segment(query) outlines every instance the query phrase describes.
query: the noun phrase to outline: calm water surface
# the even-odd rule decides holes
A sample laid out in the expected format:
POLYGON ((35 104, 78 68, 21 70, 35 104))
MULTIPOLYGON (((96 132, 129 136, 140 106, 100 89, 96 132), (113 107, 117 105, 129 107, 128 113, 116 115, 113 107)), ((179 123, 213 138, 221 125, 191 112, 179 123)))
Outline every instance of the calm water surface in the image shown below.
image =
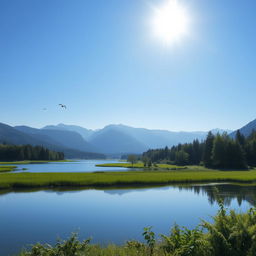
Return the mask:
MULTIPOLYGON (((157 234, 162 233, 167 234, 170 228, 175 222, 181 226, 194 227, 200 222, 200 218, 211 220, 210 216, 215 214, 218 210, 213 191, 213 186, 196 186, 182 187, 172 186, 157 188, 127 189, 97 190, 92 189, 88 190, 63 192, 51 191, 25 192, 10 192, 0 194, 0 255, 3 256, 18 252, 24 246, 38 242, 45 243, 54 243, 57 237, 66 238, 74 231, 78 231, 81 239, 92 237, 92 242, 104 244, 112 242, 120 244, 130 239, 142 239, 141 235, 143 228, 150 225, 157 234)), ((243 212, 256 203, 256 187, 227 185, 218 185, 220 193, 226 205, 243 212)))
POLYGON ((113 168, 107 167, 98 167, 94 166, 97 164, 110 163, 119 163, 119 160, 115 160, 111 159, 113 160, 79 160, 72 162, 56 162, 42 163, 26 164, 16 165, 17 167, 17 171, 15 172, 24 172, 23 168, 27 168, 26 172, 87 172, 106 171, 125 171, 130 170, 132 169, 125 168, 121 168, 117 167, 113 168))

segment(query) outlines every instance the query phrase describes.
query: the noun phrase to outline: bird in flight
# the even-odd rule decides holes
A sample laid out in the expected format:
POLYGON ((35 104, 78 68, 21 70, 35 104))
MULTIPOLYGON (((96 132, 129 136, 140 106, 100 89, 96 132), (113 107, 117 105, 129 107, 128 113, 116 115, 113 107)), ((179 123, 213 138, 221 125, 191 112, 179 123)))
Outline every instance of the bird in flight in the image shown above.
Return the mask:
POLYGON ((48 110, 46 109, 48 108, 43 108, 44 111, 48 110))
POLYGON ((60 104, 58 105, 62 108, 66 108, 65 109, 67 108, 66 105, 62 104, 60 104))

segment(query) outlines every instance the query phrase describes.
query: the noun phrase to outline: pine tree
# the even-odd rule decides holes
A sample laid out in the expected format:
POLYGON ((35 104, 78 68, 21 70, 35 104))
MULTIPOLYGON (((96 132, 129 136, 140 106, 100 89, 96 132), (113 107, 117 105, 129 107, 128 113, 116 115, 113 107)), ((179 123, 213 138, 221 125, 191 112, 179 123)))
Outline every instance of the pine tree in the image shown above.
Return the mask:
POLYGON ((212 131, 210 131, 207 136, 204 147, 203 154, 203 160, 205 167, 209 167, 208 168, 213 166, 212 159, 212 152, 213 148, 214 136, 211 132, 212 131))
POLYGON ((236 135, 236 140, 242 147, 243 149, 245 145, 245 140, 246 142, 245 137, 243 134, 241 134, 240 130, 237 130, 236 135))
POLYGON ((227 151, 227 142, 226 138, 225 138, 219 134, 218 133, 214 140, 213 144, 212 155, 212 163, 213 167, 218 168, 227 168, 227 158, 228 160, 227 151))
POLYGON ((187 165, 189 162, 189 154, 184 151, 185 150, 181 150, 177 152, 176 151, 175 162, 178 165, 187 165))

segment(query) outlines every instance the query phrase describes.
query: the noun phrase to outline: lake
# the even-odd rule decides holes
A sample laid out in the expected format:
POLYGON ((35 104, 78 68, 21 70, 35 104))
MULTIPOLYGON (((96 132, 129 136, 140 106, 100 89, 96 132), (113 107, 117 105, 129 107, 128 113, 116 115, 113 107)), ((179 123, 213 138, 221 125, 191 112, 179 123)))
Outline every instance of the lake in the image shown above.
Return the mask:
POLYGON ((111 159, 113 160, 80 160, 69 162, 56 162, 42 163, 24 164, 14 165, 17 166, 17 170, 14 172, 24 172, 23 168, 26 168, 25 172, 35 172, 33 173, 40 172, 87 172, 108 171, 127 171, 132 169, 127 168, 117 167, 113 168, 107 167, 98 167, 94 166, 97 164, 112 163, 119 163, 119 160, 115 160, 111 159))
MULTIPOLYGON (((167 234, 174 223, 191 228, 196 226, 200 222, 200 218, 211 221, 211 216, 217 212, 218 208, 213 191, 214 185, 195 185, 191 186, 173 186, 149 188, 117 189, 98 190, 94 189, 71 191, 46 191, 24 192, 20 191, 4 192, 0 195, 0 220, 1 224, 0 235, 0 256, 16 254, 23 246, 33 244, 37 242, 54 244, 58 236, 65 239, 73 232, 78 232, 81 239, 92 237, 92 243, 99 243, 103 245, 112 242, 121 244, 130 239, 142 240, 142 232, 144 227, 153 225, 153 231, 157 234, 167 234)), ((246 210, 256 204, 256 186, 242 186, 227 184, 217 185, 226 206, 242 211, 246 210)))

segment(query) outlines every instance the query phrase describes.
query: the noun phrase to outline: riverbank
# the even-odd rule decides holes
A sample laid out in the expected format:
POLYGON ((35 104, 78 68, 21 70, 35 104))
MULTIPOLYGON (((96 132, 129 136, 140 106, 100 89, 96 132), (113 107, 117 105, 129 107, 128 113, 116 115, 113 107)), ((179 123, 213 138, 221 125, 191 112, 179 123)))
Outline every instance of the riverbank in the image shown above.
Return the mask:
POLYGON ((120 187, 139 186, 162 185, 175 184, 182 183, 186 184, 200 182, 227 182, 250 183, 256 183, 256 170, 244 171, 217 171, 213 170, 205 171, 186 169, 188 170, 174 171, 141 171, 119 172, 106 172, 84 173, 25 173, 0 173, 0 189, 27 188, 70 187, 111 187, 116 186, 120 187))
POLYGON ((56 161, 48 160, 26 160, 22 161, 10 161, 0 162, 0 165, 3 165, 16 164, 14 165, 18 164, 16 165, 23 164, 39 164, 44 163, 57 162, 55 163, 62 162, 74 162, 74 160, 60 160, 56 161))
POLYGON ((134 164, 126 162, 122 162, 118 163, 112 163, 98 164, 95 166, 100 167, 121 167, 126 168, 143 169, 147 169, 145 170, 152 169, 159 169, 174 170, 178 170, 187 169, 187 167, 185 166, 181 166, 165 164, 152 164, 152 166, 150 167, 145 167, 143 163, 142 162, 134 163, 134 164))

